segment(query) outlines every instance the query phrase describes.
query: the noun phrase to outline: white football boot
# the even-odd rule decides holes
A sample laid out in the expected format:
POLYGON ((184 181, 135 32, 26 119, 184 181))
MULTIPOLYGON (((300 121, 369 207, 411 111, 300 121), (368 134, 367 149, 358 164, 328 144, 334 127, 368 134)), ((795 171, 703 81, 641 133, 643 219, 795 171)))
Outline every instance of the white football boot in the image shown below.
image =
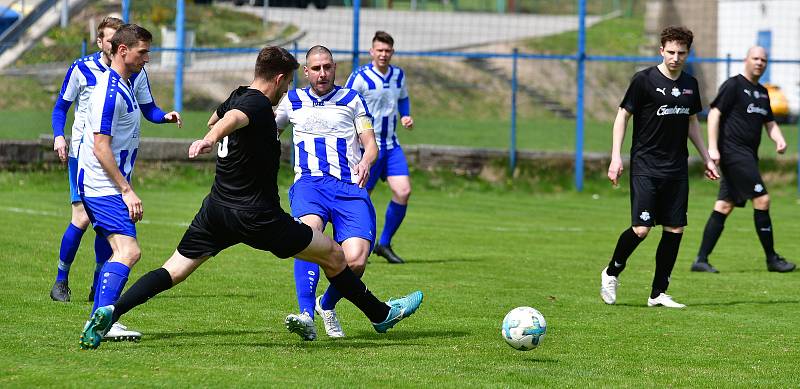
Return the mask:
POLYGON ((601 273, 601 282, 600 295, 603 301, 607 304, 615 304, 616 300, 616 291, 618 284, 618 277, 611 276, 607 274, 608 267, 605 267, 601 273))
POLYGON ((334 338, 339 338, 346 337, 342 329, 336 313, 335 309, 328 310, 324 310, 321 306, 320 302, 322 296, 318 296, 316 300, 315 309, 316 313, 322 317, 326 333, 329 337, 334 338))
POLYGON ((285 322, 286 327, 289 331, 298 335, 304 340, 309 341, 313 341, 317 339, 317 334, 314 321, 306 311, 300 314, 290 314, 286 317, 285 322))
POLYGON ((685 308, 686 305, 677 302, 673 300, 671 296, 664 293, 660 293, 656 298, 648 298, 648 306, 651 307, 662 306, 670 308, 685 308))

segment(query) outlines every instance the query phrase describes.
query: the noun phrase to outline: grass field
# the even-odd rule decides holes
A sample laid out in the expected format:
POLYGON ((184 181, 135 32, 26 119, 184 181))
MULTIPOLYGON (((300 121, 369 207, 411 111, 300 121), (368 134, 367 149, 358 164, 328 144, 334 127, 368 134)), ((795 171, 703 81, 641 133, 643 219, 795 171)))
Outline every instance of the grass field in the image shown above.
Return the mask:
MULTIPOLYGON (((356 309, 344 301, 338 308, 348 338, 305 343, 283 329, 283 317, 295 309, 291 263, 246 247, 234 247, 209 262, 189 280, 126 315, 122 322, 145 333, 140 343, 106 343, 97 351, 79 351, 77 339, 91 305, 81 300, 88 290, 93 267, 92 232, 88 232, 70 273, 74 302, 63 304, 50 301, 48 293, 54 279, 58 242, 69 217, 66 201, 66 174, 59 170, 28 173, 0 172, 0 327, 4 336, 0 351, 0 387, 63 386, 155 386, 484 387, 544 386, 549 387, 791 387, 800 383, 797 324, 800 318, 797 284, 800 273, 776 274, 766 272, 749 209, 736 211, 730 218, 712 261, 723 272, 717 275, 688 272, 715 192, 713 184, 693 179, 688 227, 669 292, 689 307, 682 311, 646 307, 658 231, 636 251, 622 277, 617 306, 605 306, 598 297, 599 277, 619 233, 629 224, 627 190, 614 190, 598 180, 589 182, 585 193, 536 193, 456 178, 415 175, 416 188, 407 219, 393 245, 409 262, 398 267, 373 257, 364 280, 379 297, 386 298, 421 288, 427 297, 418 313, 383 336, 375 333, 356 309), (522 304, 537 307, 548 319, 548 334, 541 348, 527 353, 513 350, 499 338, 500 322, 507 311, 522 304)), ((137 190, 144 202, 146 219, 138 228, 144 256, 131 275, 131 282, 168 258, 211 184, 209 170, 138 170, 137 190)), ((777 248, 790 259, 799 259, 800 210, 791 186, 771 188, 777 248)), ((380 225, 388 194, 383 185, 375 193, 380 225)), ((283 198, 290 179, 285 169, 281 179, 283 198)))

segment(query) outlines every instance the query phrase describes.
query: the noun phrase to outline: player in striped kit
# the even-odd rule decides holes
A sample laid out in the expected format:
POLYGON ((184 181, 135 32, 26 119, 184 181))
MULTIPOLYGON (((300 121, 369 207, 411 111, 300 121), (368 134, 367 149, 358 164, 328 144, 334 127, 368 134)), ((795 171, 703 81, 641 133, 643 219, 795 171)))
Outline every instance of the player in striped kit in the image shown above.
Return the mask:
POLYGON ((376 31, 369 51, 373 61, 352 73, 345 87, 354 89, 363 95, 373 116, 377 142, 380 150, 378 158, 371 170, 367 190, 371 192, 380 178, 387 182, 392 193, 392 197, 387 207, 384 225, 380 239, 374 250, 375 254, 383 257, 390 263, 405 263, 392 249, 391 240, 405 217, 408 202, 411 192, 411 186, 407 161, 397 138, 396 127, 399 115, 400 124, 410 130, 414 123, 410 113, 410 105, 404 72, 401 68, 390 64, 394 51, 393 47, 394 39, 385 31, 376 31))
MULTIPOLYGON (((289 91, 276 110, 276 120, 279 130, 292 123, 295 152, 295 181, 289 192, 292 215, 318 231, 323 231, 329 222, 334 227, 334 240, 342 246, 348 264, 359 277, 363 275, 368 256, 371 251, 375 233, 375 212, 365 186, 369 176, 370 167, 378 154, 370 113, 361 95, 356 91, 334 85, 336 65, 329 50, 323 46, 314 46, 307 52, 304 73, 309 81, 309 87, 289 91)), ((322 316, 327 334, 332 337, 344 337, 334 307, 342 296, 335 288, 329 287, 324 294, 315 300, 315 293, 319 275, 319 265, 295 258, 295 280, 300 314, 289 314, 286 319, 287 328, 307 340, 316 340, 316 331, 313 320, 315 311, 322 316)))
MULTIPOLYGON (((136 25, 121 25, 110 41, 112 61, 110 67, 97 78, 97 86, 90 95, 84 133, 79 147, 78 158, 77 188, 86 213, 96 232, 107 240, 112 249, 112 254, 102 267, 98 281, 99 287, 95 294, 92 314, 98 308, 115 303, 127 280, 130 269, 140 258, 141 252, 137 241, 135 223, 141 220, 143 215, 142 203, 129 183, 138 152, 140 133, 141 108, 135 91, 134 76, 142 70, 149 57, 149 50, 152 37, 148 31, 136 25)), ((140 333, 122 328, 116 323, 101 334, 103 339, 122 340, 135 340, 141 337, 140 333), (116 339, 115 333, 123 334, 121 339, 116 339)))
MULTIPOLYGON (((68 162, 72 213, 71 223, 67 227, 62 237, 60 248, 57 277, 50 294, 52 300, 65 302, 70 300, 71 292, 68 283, 69 270, 80 244, 82 236, 89 225, 89 220, 77 190, 77 154, 86 123, 91 94, 100 78, 108 72, 111 62, 111 37, 125 23, 116 17, 105 17, 97 27, 97 44, 101 51, 75 60, 67 72, 52 113, 52 126, 54 137, 54 149, 62 162, 68 162), (65 139, 64 128, 68 110, 74 101, 76 105, 69 147, 65 139)), ((144 116, 150 121, 156 123, 176 122, 181 125, 180 115, 176 112, 164 113, 155 103, 150 91, 149 82, 146 72, 142 68, 142 72, 131 75, 134 93, 144 116)), ((96 265, 93 283, 87 300, 93 301, 99 271, 112 252, 107 240, 101 235, 96 235, 95 243, 96 265)))

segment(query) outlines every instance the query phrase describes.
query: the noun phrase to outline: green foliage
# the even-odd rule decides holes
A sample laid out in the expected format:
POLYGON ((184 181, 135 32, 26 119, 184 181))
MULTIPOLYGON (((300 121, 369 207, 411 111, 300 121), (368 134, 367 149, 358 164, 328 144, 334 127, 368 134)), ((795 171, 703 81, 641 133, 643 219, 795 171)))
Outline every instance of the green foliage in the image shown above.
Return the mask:
MULTIPOLYGON (((73 301, 66 304, 52 302, 47 295, 56 271, 59 239, 71 215, 66 200, 66 171, 0 173, 0 271, 8 281, 0 284, 0 328, 5 336, 0 349, 0 386, 26 387, 65 386, 112 386, 124 382, 139 386, 196 387, 288 387, 304 382, 323 387, 791 387, 796 385, 795 362, 800 358, 795 331, 798 320, 795 274, 767 274, 748 209, 733 213, 711 260, 723 273, 715 275, 688 272, 715 195, 714 184, 693 179, 688 226, 669 290, 688 309, 674 310, 646 307, 658 238, 655 234, 638 246, 622 278, 617 306, 605 306, 598 297, 599 276, 619 234, 630 222, 626 185, 615 191, 599 181, 585 193, 530 194, 526 189, 483 186, 478 182, 446 176, 434 183, 415 173, 415 192, 404 223, 392 245, 409 263, 397 266, 372 256, 364 281, 383 299, 419 288, 426 294, 420 311, 384 335, 376 334, 361 313, 344 300, 337 307, 347 338, 328 340, 319 321, 320 341, 303 342, 282 327, 285 315, 296 310, 291 263, 239 244, 207 262, 185 282, 161 294, 121 318, 124 324, 145 334, 139 343, 103 343, 98 351, 80 351, 76 341, 92 304, 84 300, 94 271, 93 232, 87 232, 70 275, 73 301), (549 322, 545 342, 536 351, 520 352, 509 348, 499 336, 501 319, 510 309, 524 304, 538 308, 549 322)), ((212 172, 204 167, 196 171, 160 170, 160 181, 136 186, 145 208, 145 222, 137 225, 143 256, 132 271, 128 285, 169 258, 212 183, 212 172)), ((798 241, 800 209, 794 202, 791 187, 770 186, 777 248, 791 259, 800 249, 798 241)), ((373 194, 380 226, 390 194, 383 184, 373 194)), ((283 199, 291 177, 285 169, 281 174, 283 199)), ((317 292, 328 286, 323 278, 317 292)))
MULTIPOLYGON (((588 55, 631 55, 639 52, 639 47, 647 42, 643 33, 644 29, 644 17, 625 18, 617 17, 600 22, 586 29, 586 49, 588 55)), ((577 50, 577 31, 571 31, 555 35, 527 40, 524 44, 530 52, 551 54, 574 54, 577 50)))

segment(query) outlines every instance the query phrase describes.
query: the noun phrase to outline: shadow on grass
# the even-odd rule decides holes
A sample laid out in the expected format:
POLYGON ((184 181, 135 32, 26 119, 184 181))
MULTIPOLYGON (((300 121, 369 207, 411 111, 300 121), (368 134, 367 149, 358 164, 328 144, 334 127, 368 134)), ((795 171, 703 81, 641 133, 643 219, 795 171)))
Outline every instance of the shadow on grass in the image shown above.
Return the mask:
MULTIPOLYGON (((800 304, 800 300, 789 300, 783 301, 777 300, 761 301, 757 301, 727 301, 705 302, 691 303, 693 302, 686 302, 686 309, 689 309, 693 307, 704 306, 722 306, 745 305, 765 305, 788 304, 800 304)), ((678 309, 674 309, 662 307, 650 307, 645 304, 627 303, 616 303, 615 306, 621 306, 629 308, 651 309, 670 310, 681 311, 678 309)))
MULTIPOLYGON (((424 344, 414 342, 414 340, 430 338, 445 338, 449 339, 468 336, 469 332, 461 331, 435 331, 431 330, 415 331, 393 331, 386 334, 379 334, 362 331, 342 339, 334 339, 326 338, 324 334, 318 334, 322 337, 318 341, 312 342, 301 341, 293 334, 278 335, 273 331, 239 330, 215 330, 211 331, 186 331, 180 332, 148 333, 144 335, 139 347, 164 347, 163 342, 154 341, 184 338, 225 337, 225 341, 219 343, 211 341, 215 346, 280 348, 291 347, 300 347, 311 350, 316 347, 323 349, 329 347, 361 349, 415 345, 419 346, 424 344), (260 335, 276 340, 274 341, 250 341, 251 335, 260 335), (231 338, 241 338, 238 342, 230 341, 231 338)), ((186 346, 196 347, 197 345, 190 342, 186 346)))
POLYGON ((393 264, 386 262, 386 260, 380 257, 372 256, 367 263, 372 264, 384 264, 389 265, 393 267, 398 266, 413 266, 430 264, 443 263, 458 263, 481 262, 487 261, 489 259, 475 258, 462 258, 440 259, 429 259, 409 258, 405 258, 406 262, 403 264, 393 264))
POLYGON ((240 297, 245 298, 254 298, 258 296, 253 293, 227 293, 225 294, 166 294, 157 296, 158 299, 183 299, 206 298, 236 298, 240 297))

